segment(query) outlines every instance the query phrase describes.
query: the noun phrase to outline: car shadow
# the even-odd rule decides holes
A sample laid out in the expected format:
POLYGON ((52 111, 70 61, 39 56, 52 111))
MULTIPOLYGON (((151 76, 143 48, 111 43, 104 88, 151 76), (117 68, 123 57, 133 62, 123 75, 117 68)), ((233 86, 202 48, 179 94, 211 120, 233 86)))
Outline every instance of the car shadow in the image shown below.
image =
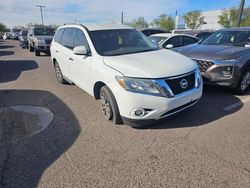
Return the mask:
POLYGON ((6 45, 0 45, 0 49, 13 48, 14 48, 14 46, 6 45))
POLYGON ((26 71, 36 69, 38 68, 38 64, 34 61, 32 60, 0 60, 0 83, 13 81, 19 78, 20 74, 24 71, 26 71))
POLYGON ((64 103, 56 96, 48 91, 36 90, 0 90, 0 106, 27 105, 34 105, 48 108, 54 115, 54 119, 50 125, 40 133, 34 135, 10 142, 0 143, 0 187, 37 187, 41 177, 45 170, 49 167, 71 147, 81 132, 79 124, 75 116, 68 106, 64 103))
POLYGON ((12 51, 0 51, 0 57, 4 56, 13 55, 14 55, 14 52, 12 51))
POLYGON ((162 120, 160 122, 150 125, 139 128, 142 129, 166 129, 177 128, 192 127, 205 125, 227 116, 236 112, 242 108, 244 104, 237 96, 235 96, 231 90, 219 87, 205 86, 204 88, 203 95, 199 102, 192 107, 175 115, 162 120))

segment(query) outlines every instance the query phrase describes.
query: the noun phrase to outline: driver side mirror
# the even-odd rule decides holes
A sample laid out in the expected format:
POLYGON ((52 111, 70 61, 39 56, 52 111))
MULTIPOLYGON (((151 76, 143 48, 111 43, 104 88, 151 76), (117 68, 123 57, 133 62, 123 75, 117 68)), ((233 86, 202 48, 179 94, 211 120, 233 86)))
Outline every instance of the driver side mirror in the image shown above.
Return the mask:
POLYGON ((169 44, 164 48, 170 49, 174 47, 174 45, 173 44, 169 44))
POLYGON ((73 49, 73 53, 76 55, 88 55, 88 51, 85 46, 78 46, 73 49))

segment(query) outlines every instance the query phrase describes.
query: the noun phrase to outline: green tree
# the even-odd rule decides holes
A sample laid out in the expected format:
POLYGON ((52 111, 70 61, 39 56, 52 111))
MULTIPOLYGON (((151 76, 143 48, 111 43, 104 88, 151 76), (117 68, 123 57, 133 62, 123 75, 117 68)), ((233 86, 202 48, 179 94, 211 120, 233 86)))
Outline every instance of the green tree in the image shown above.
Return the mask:
POLYGON ((218 23, 224 27, 224 28, 228 28, 231 27, 230 16, 230 12, 227 10, 223 10, 221 15, 219 15, 219 19, 218 23))
POLYGON ((137 29, 142 28, 148 28, 149 24, 147 23, 143 17, 139 17, 135 19, 134 19, 130 22, 129 22, 126 24, 132 27, 137 29))
POLYGON ((0 23, 0 32, 6 32, 8 30, 7 26, 2 23, 0 23))
MULTIPOLYGON (((239 9, 234 7, 228 10, 223 10, 222 14, 219 16, 219 20, 218 23, 224 27, 226 28, 231 27, 237 27, 237 25, 239 9)), ((242 15, 241 25, 239 26, 243 27, 250 26, 250 8, 248 7, 249 8, 245 8, 242 15)))
POLYGON ((195 10, 193 11, 188 12, 184 15, 184 19, 186 24, 189 29, 196 29, 201 26, 201 25, 205 23, 204 20, 204 16, 201 16, 201 11, 199 10, 195 10))
POLYGON ((161 15, 157 18, 152 21, 151 25, 161 28, 169 30, 173 30, 175 27, 175 22, 173 18, 173 17, 166 15, 167 14, 163 14, 161 15))

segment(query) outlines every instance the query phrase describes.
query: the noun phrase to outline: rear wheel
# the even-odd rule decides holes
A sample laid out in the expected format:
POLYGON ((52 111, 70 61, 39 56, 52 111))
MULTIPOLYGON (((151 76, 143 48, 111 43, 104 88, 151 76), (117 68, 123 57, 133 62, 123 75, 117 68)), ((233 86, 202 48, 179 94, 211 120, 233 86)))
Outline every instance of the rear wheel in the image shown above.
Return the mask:
POLYGON ((104 115, 105 118, 111 122, 115 124, 121 124, 122 122, 122 120, 120 116, 118 107, 115 99, 111 91, 107 86, 103 86, 100 91, 100 99, 102 107, 102 111, 104 115))
POLYGON ((236 92, 236 93, 240 94, 244 94, 247 90, 249 88, 250 82, 250 67, 246 68, 245 72, 244 70, 241 76, 237 86, 235 90, 236 92))
POLYGON ((68 83, 66 81, 63 77, 63 75, 60 68, 59 64, 56 62, 55 61, 54 68, 55 68, 55 72, 57 79, 59 82, 59 83, 63 84, 68 83))

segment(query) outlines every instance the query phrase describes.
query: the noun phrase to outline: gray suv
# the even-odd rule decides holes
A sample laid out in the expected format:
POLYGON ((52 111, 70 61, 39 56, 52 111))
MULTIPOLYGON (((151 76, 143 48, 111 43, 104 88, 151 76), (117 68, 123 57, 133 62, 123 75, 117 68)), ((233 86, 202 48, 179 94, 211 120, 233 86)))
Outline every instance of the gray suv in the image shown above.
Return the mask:
POLYGON ((50 53, 50 45, 51 43, 55 32, 53 28, 46 27, 42 26, 33 26, 35 27, 30 27, 28 33, 28 45, 29 51, 33 52, 34 50, 36 56, 40 56, 40 52, 50 53))
POLYGON ((196 61, 202 74, 204 83, 207 84, 213 84, 217 85, 226 86, 234 89, 237 93, 242 94, 246 92, 249 87, 250 83, 250 27, 248 28, 234 28, 218 30, 209 37, 203 41, 199 43, 179 48, 174 50, 191 58, 196 61))

